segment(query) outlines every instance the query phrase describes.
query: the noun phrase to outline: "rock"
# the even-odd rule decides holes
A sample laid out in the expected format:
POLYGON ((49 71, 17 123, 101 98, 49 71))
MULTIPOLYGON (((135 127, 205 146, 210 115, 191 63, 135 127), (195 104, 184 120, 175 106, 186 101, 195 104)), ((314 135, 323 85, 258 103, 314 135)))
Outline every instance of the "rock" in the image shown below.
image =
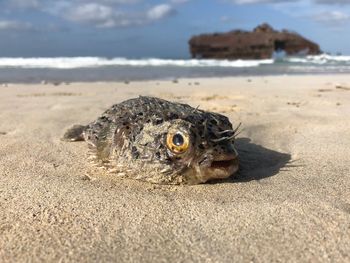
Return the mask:
POLYGON ((189 41, 190 51, 193 58, 214 59, 268 59, 272 57, 274 53, 283 51, 288 55, 316 55, 321 53, 319 45, 305 38, 294 32, 286 30, 278 31, 274 29, 269 25, 265 23, 257 27, 251 32, 239 30, 236 30, 226 33, 204 34, 192 37, 189 41))

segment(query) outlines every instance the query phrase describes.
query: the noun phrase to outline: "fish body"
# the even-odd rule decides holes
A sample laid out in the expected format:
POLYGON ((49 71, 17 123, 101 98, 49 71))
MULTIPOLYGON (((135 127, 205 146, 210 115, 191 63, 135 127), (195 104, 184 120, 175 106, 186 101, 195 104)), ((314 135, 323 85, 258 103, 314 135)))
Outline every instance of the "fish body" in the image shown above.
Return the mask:
POLYGON ((89 144, 91 156, 95 163, 118 175, 122 175, 126 177, 159 184, 197 184, 206 182, 210 180, 229 177, 238 170, 238 155, 234 147, 235 132, 228 118, 220 114, 204 111, 190 106, 186 104, 176 103, 153 97, 138 97, 114 105, 104 112, 99 118, 87 125, 75 125, 65 133, 63 139, 67 141, 85 141, 89 144))

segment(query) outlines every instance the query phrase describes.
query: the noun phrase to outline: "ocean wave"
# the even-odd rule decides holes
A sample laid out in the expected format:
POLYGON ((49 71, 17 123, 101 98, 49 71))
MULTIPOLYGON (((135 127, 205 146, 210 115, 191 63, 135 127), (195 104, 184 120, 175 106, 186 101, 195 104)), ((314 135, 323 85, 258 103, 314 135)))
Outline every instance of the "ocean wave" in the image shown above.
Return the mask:
POLYGON ((184 60, 158 59, 159 58, 139 59, 116 58, 110 59, 98 57, 58 57, 56 58, 0 58, 0 68, 39 68, 60 69, 91 68, 111 66, 125 66, 144 67, 148 66, 157 67, 164 66, 187 67, 234 67, 238 68, 251 67, 257 67, 261 65, 274 63, 274 59, 258 60, 236 60, 232 61, 226 60, 198 60, 194 59, 184 60))
POLYGON ((284 62, 295 63, 310 64, 321 65, 325 65, 329 64, 331 65, 338 64, 342 64, 342 65, 346 64, 350 64, 350 56, 334 56, 326 54, 320 54, 322 55, 317 55, 302 57, 286 57, 281 60, 284 62))
POLYGON ((197 67, 240 68, 252 68, 267 65, 283 63, 291 66, 296 65, 313 66, 311 65, 320 66, 350 66, 350 56, 333 56, 325 54, 315 56, 295 57, 288 57, 260 60, 221 60, 205 59, 201 60, 195 59, 161 59, 157 58, 137 59, 118 58, 86 57, 67 57, 45 58, 0 58, 0 68, 19 68, 64 69, 90 68, 94 68, 114 66, 147 67, 163 67, 167 66, 178 67, 197 67))

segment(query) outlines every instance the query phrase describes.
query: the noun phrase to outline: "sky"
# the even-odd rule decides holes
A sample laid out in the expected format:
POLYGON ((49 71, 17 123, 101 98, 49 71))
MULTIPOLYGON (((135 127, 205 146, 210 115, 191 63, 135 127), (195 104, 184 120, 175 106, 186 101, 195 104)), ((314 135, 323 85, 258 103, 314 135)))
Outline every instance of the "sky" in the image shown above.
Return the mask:
POLYGON ((265 21, 277 29, 288 29, 299 33, 309 39, 318 43, 323 51, 335 54, 339 52, 345 55, 350 55, 350 0, 147 0, 0 0, 0 57, 32 57, 87 56, 140 58, 152 57, 169 58, 189 58, 188 41, 191 36, 202 33, 224 32, 236 29, 250 30, 265 21))

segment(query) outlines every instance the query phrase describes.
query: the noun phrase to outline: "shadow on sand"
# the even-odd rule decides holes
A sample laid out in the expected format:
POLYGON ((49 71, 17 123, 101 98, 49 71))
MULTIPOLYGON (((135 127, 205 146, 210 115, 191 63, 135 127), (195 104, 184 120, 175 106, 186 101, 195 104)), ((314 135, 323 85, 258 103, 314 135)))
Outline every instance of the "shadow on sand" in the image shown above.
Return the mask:
POLYGON ((258 180, 273 176, 277 174, 280 170, 288 164, 291 159, 291 154, 283 153, 268 149, 256 144, 252 143, 249 138, 240 138, 235 141, 236 148, 239 154, 240 168, 236 175, 227 179, 222 181, 224 183, 233 182, 248 182, 254 180, 258 180))

